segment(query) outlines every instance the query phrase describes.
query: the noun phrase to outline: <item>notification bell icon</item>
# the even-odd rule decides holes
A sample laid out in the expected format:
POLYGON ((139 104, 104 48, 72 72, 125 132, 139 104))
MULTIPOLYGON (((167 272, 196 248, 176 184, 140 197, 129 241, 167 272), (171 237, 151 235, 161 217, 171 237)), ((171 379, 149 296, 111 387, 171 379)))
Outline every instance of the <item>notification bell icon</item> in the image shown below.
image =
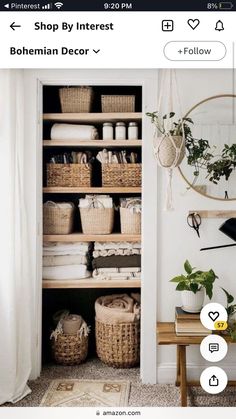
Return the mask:
POLYGON ((223 22, 220 20, 219 19, 216 23, 215 30, 219 31, 223 31, 224 29, 223 22))

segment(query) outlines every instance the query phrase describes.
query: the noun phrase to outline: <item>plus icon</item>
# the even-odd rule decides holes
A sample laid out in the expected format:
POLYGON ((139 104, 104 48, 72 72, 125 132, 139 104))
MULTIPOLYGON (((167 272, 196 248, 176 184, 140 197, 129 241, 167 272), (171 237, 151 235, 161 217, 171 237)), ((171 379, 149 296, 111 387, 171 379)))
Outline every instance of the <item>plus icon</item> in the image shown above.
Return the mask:
POLYGON ((177 51, 179 52, 177 53, 182 54, 183 51, 181 49, 177 51))
POLYGON ((174 21, 172 20, 162 20, 162 31, 173 31, 174 29, 174 21))

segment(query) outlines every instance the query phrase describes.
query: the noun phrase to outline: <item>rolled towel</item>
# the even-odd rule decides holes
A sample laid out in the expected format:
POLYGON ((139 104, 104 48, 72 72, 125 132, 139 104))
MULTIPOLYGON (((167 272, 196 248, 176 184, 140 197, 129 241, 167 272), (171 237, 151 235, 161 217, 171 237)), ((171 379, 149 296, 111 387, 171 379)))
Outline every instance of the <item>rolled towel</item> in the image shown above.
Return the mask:
POLYGON ((138 320, 140 316, 140 311, 139 304, 135 303, 134 299, 130 297, 126 294, 112 294, 114 295, 100 297, 96 300, 95 304, 96 320, 106 323, 118 324, 121 323, 134 322, 138 320))
POLYGON ((44 279, 53 280, 74 280, 86 278, 91 276, 89 271, 87 270, 87 266, 85 265, 68 265, 64 266, 43 267, 43 277, 44 279))
POLYGON ((67 124, 62 124, 56 123, 52 126, 51 131, 51 140, 59 140, 57 141, 64 140, 86 140, 84 141, 90 140, 94 140, 98 138, 98 133, 97 129, 93 126, 89 125, 67 124))
POLYGON ((63 318, 61 321, 64 334, 73 335, 77 333, 80 329, 83 322, 83 320, 81 316, 74 314, 70 314, 63 318))

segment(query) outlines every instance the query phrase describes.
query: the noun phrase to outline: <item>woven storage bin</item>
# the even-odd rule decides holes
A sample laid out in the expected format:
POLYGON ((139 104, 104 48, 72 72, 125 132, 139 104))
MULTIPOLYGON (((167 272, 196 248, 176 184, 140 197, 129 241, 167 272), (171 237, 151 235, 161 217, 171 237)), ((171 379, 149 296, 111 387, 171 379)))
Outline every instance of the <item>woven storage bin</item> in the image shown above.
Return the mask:
POLYGON ((59 164, 47 163, 47 186, 54 187, 90 187, 91 185, 92 169, 91 164, 59 164))
POLYGON ((135 96, 133 95, 102 95, 101 98, 102 112, 106 113, 117 112, 135 112, 135 96))
POLYGON ((91 110, 93 94, 93 91, 91 87, 85 87, 68 87, 59 89, 59 93, 61 105, 62 113, 89 113, 91 110))
POLYGON ((120 215, 121 233, 124 234, 141 234, 141 213, 137 213, 133 212, 128 208, 124 208, 120 207, 120 215))
POLYGON ((61 208, 56 204, 53 206, 48 206, 44 205, 43 210, 43 230, 44 234, 59 234, 63 235, 70 234, 73 229, 73 222, 74 208, 61 208))
POLYGON ((58 364, 67 365, 72 365, 79 364, 85 360, 87 356, 88 350, 88 336, 70 335, 62 334, 57 335, 57 339, 53 338, 52 341, 52 351, 53 357, 58 364))
POLYGON ((107 187, 111 186, 130 187, 141 187, 141 182, 142 164, 135 164, 102 164, 102 186, 107 187))
POLYGON ((81 218, 82 230, 84 234, 109 234, 112 232, 114 224, 114 208, 80 208, 80 214, 81 218))
POLYGON ((132 367, 138 364, 140 360, 140 323, 139 321, 131 323, 113 324, 106 324, 96 320, 96 348, 98 357, 105 363, 110 366, 120 368, 127 368, 132 367))

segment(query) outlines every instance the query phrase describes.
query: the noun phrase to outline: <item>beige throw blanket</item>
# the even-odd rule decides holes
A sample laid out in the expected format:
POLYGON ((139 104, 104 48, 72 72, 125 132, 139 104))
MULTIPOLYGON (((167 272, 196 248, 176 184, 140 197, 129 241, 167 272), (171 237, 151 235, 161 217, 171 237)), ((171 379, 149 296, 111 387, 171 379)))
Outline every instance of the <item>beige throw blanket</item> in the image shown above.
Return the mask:
POLYGON ((96 301, 95 304, 96 320, 100 321, 104 323, 113 324, 127 323, 134 322, 140 319, 140 305, 131 297, 126 294, 114 294, 112 295, 99 297, 96 301))

